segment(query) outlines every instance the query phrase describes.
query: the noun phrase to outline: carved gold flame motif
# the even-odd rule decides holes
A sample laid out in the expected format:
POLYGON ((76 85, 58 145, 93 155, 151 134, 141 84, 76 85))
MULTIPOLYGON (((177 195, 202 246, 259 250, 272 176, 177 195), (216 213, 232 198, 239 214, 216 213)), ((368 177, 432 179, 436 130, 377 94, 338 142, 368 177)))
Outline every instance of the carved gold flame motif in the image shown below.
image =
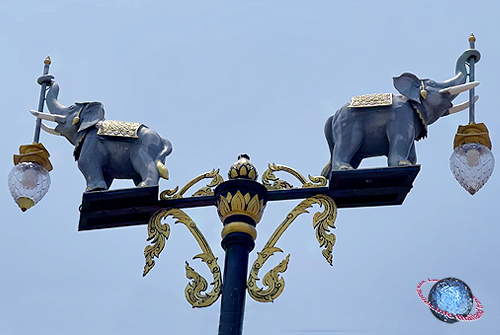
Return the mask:
POLYGON ((286 271, 290 254, 278 265, 268 272, 264 277, 262 282, 267 288, 260 288, 256 283, 259 279, 258 275, 259 271, 266 261, 276 252, 282 252, 282 250, 275 245, 281 236, 296 218, 301 214, 309 212, 306 210, 315 204, 325 208, 323 212, 318 212, 313 215, 313 227, 316 232, 316 237, 320 245, 325 249, 321 252, 329 264, 333 265, 332 260, 333 258, 332 253, 336 238, 334 234, 330 232, 329 228, 335 228, 334 224, 337 212, 337 207, 333 199, 325 195, 317 195, 304 200, 291 211, 280 225, 276 229, 266 244, 261 252, 258 252, 258 258, 253 264, 247 284, 249 294, 255 300, 262 302, 272 302, 282 293, 285 284, 284 280, 279 274, 286 271))
POLYGON ((208 266, 213 276, 213 280, 211 284, 213 287, 210 292, 205 293, 208 287, 207 281, 186 263, 186 277, 191 280, 187 285, 185 291, 186 298, 193 307, 204 307, 209 306, 217 300, 221 293, 222 282, 220 269, 217 263, 217 259, 213 254, 210 247, 203 235, 194 222, 186 213, 179 209, 173 208, 160 210, 154 214, 148 224, 148 240, 153 244, 146 246, 144 253, 146 260, 143 277, 154 267, 155 263, 154 258, 158 258, 163 249, 170 234, 170 226, 166 223, 162 224, 161 220, 171 216, 176 219, 175 223, 182 223, 186 226, 198 243, 203 252, 193 257, 193 259, 199 258, 208 266))
POLYGON ((309 175, 309 183, 304 176, 294 169, 290 167, 284 165, 272 163, 268 165, 268 169, 264 173, 262 177, 262 183, 268 190, 272 190, 289 189, 294 187, 289 183, 276 177, 273 172, 280 171, 284 171, 290 173, 300 181, 302 185, 302 188, 315 187, 321 187, 326 186, 327 182, 326 178, 322 176, 318 176, 316 177, 309 175))
POLYGON ((196 177, 190 181, 177 193, 179 187, 161 192, 160 199, 164 200, 182 198, 187 191, 193 186, 201 180, 206 179, 212 178, 212 181, 206 186, 197 191, 193 195, 194 197, 203 196, 209 196, 214 194, 213 189, 224 181, 222 177, 219 173, 219 169, 213 169, 212 171, 204 173, 196 177))

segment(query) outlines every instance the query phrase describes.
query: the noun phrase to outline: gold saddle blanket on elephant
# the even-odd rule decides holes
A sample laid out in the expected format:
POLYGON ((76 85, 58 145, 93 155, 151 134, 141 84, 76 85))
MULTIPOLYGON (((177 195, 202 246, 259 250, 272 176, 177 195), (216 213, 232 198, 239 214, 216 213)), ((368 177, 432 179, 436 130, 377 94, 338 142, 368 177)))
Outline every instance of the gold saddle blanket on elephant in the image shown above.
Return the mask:
POLYGON ((137 133, 139 129, 143 125, 139 123, 118 121, 105 120, 103 121, 99 121, 96 125, 97 130, 98 128, 97 134, 99 135, 119 137, 134 138, 138 138, 137 133))
POLYGON ((347 107, 353 107, 357 108, 366 107, 391 106, 393 102, 393 97, 392 93, 377 93, 375 94, 369 94, 356 96, 352 97, 350 103, 347 107))

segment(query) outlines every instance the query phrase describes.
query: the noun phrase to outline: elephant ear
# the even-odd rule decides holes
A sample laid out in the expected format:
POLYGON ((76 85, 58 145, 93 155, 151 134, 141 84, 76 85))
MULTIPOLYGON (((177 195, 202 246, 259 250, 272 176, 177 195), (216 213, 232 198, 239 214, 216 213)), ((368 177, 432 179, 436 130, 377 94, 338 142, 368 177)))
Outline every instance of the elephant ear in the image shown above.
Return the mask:
POLYGON ((79 114, 80 121, 80 125, 78 131, 80 132, 93 126, 98 122, 104 119, 104 115, 105 113, 103 105, 101 102, 89 102, 84 105, 81 110, 79 114))
POLYGON ((409 73, 404 73, 398 77, 394 77, 393 80, 394 86, 400 93, 408 98, 413 101, 420 103, 421 80, 413 74, 409 73))

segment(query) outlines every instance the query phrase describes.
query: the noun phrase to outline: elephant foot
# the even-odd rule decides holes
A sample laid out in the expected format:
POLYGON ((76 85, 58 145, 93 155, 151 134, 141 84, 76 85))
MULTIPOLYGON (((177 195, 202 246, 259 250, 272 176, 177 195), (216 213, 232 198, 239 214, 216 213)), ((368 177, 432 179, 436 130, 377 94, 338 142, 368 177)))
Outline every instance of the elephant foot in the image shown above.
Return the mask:
POLYGON ((86 192, 100 191, 107 190, 108 190, 108 187, 106 183, 104 182, 99 182, 92 185, 87 185, 86 192))
POLYGON ((137 186, 138 187, 147 187, 147 186, 146 182, 142 181, 144 182, 140 182, 137 186))
POLYGON ((406 160, 401 160, 400 162, 399 160, 398 166, 409 166, 413 165, 410 161, 406 160))
POLYGON ((339 171, 346 170, 350 170, 355 169, 349 164, 343 164, 339 166, 338 166, 337 170, 341 170, 339 171))
POLYGON ((89 192, 102 191, 108 190, 108 188, 104 188, 100 187, 95 188, 87 187, 85 191, 85 192, 89 192))

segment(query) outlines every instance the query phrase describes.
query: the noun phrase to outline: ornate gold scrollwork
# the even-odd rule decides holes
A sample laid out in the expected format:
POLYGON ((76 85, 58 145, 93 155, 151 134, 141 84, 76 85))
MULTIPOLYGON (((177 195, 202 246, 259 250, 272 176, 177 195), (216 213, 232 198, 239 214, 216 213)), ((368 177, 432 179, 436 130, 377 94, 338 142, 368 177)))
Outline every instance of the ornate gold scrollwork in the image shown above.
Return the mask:
POLYGON ((168 223, 162 224, 161 220, 171 216, 176 219, 175 223, 182 223, 186 226, 198 243, 203 252, 193 257, 193 259, 200 258, 209 268, 213 276, 213 287, 211 292, 204 293, 208 286, 206 280, 200 275, 186 262, 186 277, 191 280, 187 285, 185 289, 185 296, 189 303, 194 307, 206 307, 211 305, 217 300, 221 293, 222 282, 220 269, 217 263, 217 259, 213 254, 209 245, 203 235, 194 222, 186 213, 179 209, 173 208, 159 210, 153 215, 148 224, 148 239, 153 245, 146 246, 144 253, 146 260, 143 277, 152 269, 155 264, 154 257, 158 258, 163 249, 170 234, 170 228, 168 223))
POLYGON ((164 200, 171 199, 182 198, 189 188, 190 188, 195 184, 204 179, 212 178, 212 181, 206 186, 197 191, 193 195, 194 197, 201 196, 209 196, 214 194, 213 189, 224 181, 222 177, 219 173, 219 169, 213 169, 212 171, 204 173, 198 176, 190 181, 177 193, 179 187, 161 192, 160 199, 164 200))
POLYGON ((324 176, 315 176, 308 175, 310 182, 306 180, 306 178, 293 168, 284 165, 272 163, 273 164, 268 164, 268 169, 264 173, 262 177, 262 182, 265 187, 269 190, 289 189, 294 187, 289 183, 276 177, 274 174, 275 171, 283 171, 287 172, 291 174, 299 180, 302 184, 302 188, 315 187, 321 187, 326 186, 327 180, 324 176))
POLYGON ((330 232, 329 228, 335 228, 334 224, 337 212, 337 207, 333 199, 325 195, 319 194, 304 200, 291 211, 280 225, 276 229, 260 253, 258 251, 258 258, 253 264, 247 284, 248 290, 251 297, 255 300, 262 302, 272 302, 281 294, 284 288, 284 279, 278 274, 286 271, 290 254, 278 265, 268 272, 264 277, 262 282, 267 288, 259 288, 256 283, 259 279, 258 274, 260 269, 269 258, 276 252, 282 252, 282 250, 275 245, 283 233, 300 214, 308 213, 307 209, 316 204, 325 208, 323 212, 318 212, 313 215, 313 227, 316 231, 316 237, 320 245, 325 249, 321 252, 329 264, 333 265, 332 260, 333 258, 332 253, 336 238, 334 234, 330 232))

